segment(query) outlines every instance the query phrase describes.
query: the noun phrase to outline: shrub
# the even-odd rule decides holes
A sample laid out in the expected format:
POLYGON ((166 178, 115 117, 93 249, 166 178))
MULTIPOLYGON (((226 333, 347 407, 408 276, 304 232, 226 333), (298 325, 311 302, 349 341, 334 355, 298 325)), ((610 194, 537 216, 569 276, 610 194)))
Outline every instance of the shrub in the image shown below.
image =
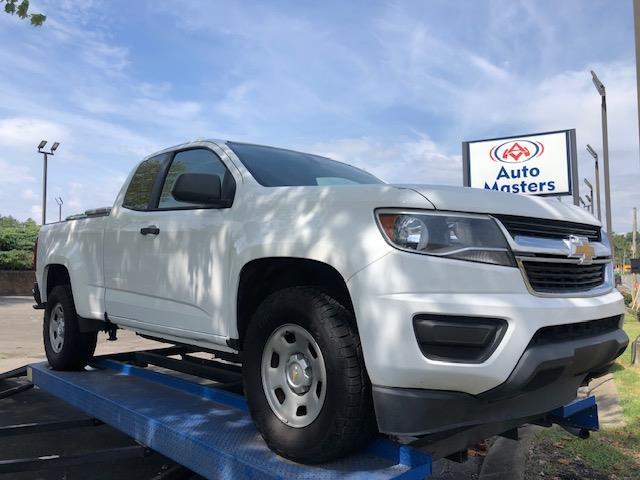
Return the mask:
POLYGON ((30 270, 32 267, 32 254, 38 233, 39 228, 37 224, 31 219, 22 222, 10 216, 0 216, 0 269, 9 270, 30 270))
POLYGON ((0 270, 32 270, 33 255, 32 251, 16 250, 12 250, 8 251, 0 251, 0 270))
POLYGON ((629 306, 632 302, 632 296, 631 294, 626 292, 622 292, 623 298, 624 296, 624 301, 625 305, 629 306))
POLYGON ((27 251, 32 250, 38 233, 38 229, 29 227, 9 227, 0 229, 0 251, 20 250, 27 251))

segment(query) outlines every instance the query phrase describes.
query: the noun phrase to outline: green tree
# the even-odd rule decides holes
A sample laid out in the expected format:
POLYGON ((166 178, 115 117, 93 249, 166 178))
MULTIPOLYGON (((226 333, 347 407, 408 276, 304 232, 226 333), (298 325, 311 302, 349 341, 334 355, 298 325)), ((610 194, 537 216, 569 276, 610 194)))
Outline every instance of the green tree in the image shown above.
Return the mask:
POLYGON ((21 19, 29 19, 31 24, 31 25, 39 27, 46 21, 46 16, 40 13, 29 13, 29 0, 0 0, 0 4, 4 2, 4 10, 7 14, 16 15, 21 19))
MULTIPOLYGON (((612 236, 613 240, 615 255, 615 259, 616 263, 622 264, 623 260, 625 260, 627 264, 632 256, 632 234, 633 233, 629 232, 624 234, 618 234, 614 233, 612 236)), ((640 243, 640 233, 637 234, 638 242, 640 243)), ((640 256, 640 246, 639 244, 638 251, 637 256, 640 256)))

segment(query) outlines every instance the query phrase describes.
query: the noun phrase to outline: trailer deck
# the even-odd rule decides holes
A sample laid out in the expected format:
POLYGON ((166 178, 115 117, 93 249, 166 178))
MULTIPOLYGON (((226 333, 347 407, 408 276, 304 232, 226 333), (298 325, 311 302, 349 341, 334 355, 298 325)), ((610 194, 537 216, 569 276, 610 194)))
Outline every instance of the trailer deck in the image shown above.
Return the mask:
MULTIPOLYGON (((134 439, 139 445, 95 452, 92 458, 106 461, 147 455, 156 451, 205 478, 226 479, 236 478, 269 479, 297 478, 304 479, 424 479, 432 472, 432 456, 426 452, 382 438, 375 439, 365 450, 338 461, 318 466, 301 465, 282 458, 270 451, 254 427, 243 396, 239 394, 240 367, 230 362, 208 360, 195 357, 177 347, 109 356, 95 359, 90 369, 80 372, 61 372, 51 370, 46 362, 29 365, 25 370, 31 384, 61 399, 84 412, 88 417, 78 420, 0 427, 0 437, 42 431, 52 431, 106 423, 134 439), (169 357, 177 354, 182 356, 181 360, 169 357)), ((581 432, 597 429, 597 406, 591 396, 550 413, 540 420, 544 423, 558 423, 581 432)), ((82 456, 0 460, 0 473, 39 469, 82 463, 82 456)), ((24 369, 17 369, 8 376, 17 376, 25 373, 24 369)), ((14 395, 29 388, 24 386, 5 395, 14 395)))

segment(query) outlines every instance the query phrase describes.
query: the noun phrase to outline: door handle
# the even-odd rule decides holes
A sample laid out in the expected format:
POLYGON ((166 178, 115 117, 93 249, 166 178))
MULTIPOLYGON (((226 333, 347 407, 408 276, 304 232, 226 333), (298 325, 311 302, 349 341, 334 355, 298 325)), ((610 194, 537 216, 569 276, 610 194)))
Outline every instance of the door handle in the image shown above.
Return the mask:
POLYGON ((145 236, 150 234, 153 235, 157 235, 160 233, 160 229, 156 226, 155 225, 151 225, 151 226, 144 227, 140 229, 140 233, 145 236))

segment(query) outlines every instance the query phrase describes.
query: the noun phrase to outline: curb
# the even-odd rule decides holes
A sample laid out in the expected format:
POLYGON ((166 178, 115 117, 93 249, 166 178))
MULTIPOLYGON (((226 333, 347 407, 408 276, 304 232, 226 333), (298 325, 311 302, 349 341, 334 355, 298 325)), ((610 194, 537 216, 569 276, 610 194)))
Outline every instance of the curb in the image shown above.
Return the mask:
POLYGON ((535 435, 537 428, 529 425, 519 430, 520 440, 516 441, 502 437, 498 437, 485 458, 478 479, 481 480, 520 480, 524 479, 526 461, 529 447, 535 435))

